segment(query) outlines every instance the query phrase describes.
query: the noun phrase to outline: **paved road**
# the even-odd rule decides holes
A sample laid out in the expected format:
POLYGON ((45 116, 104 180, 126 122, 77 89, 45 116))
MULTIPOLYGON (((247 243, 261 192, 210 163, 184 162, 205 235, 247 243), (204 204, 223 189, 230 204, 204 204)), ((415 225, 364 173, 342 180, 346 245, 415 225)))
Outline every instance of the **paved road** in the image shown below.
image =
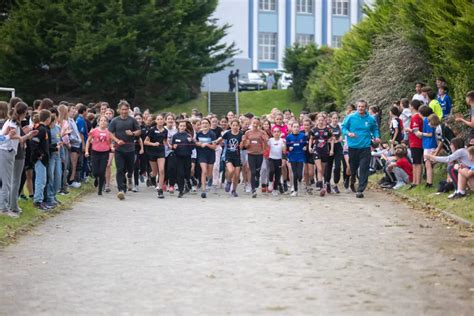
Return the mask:
POLYGON ((74 314, 141 315, 159 314, 186 315, 260 314, 281 315, 322 314, 374 315, 383 314, 414 315, 467 315, 474 310, 474 276, 473 235, 461 236, 459 231, 427 218, 421 213, 393 201, 382 193, 368 193, 363 201, 346 194, 324 198, 316 197, 281 198, 263 197, 252 199, 244 194, 236 199, 223 195, 211 195, 206 201, 195 195, 179 200, 174 197, 158 201, 150 191, 130 195, 122 203, 109 194, 100 198, 92 194, 71 209, 49 220, 16 243, 0 251, 0 315, 70 315, 74 314))

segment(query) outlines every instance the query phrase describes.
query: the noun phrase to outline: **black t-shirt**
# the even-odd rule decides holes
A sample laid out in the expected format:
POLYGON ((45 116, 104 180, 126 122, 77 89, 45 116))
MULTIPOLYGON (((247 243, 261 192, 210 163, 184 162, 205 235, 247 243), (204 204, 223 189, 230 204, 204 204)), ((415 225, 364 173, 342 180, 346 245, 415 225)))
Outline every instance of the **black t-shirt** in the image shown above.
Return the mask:
POLYGON ((333 125, 329 126, 331 130, 332 134, 334 137, 335 141, 340 141, 336 143, 335 142, 335 146, 342 146, 341 140, 342 132, 340 125, 332 126, 333 125))
POLYGON ((194 148, 194 141, 191 135, 190 135, 186 132, 179 132, 172 136, 172 145, 178 144, 176 145, 178 145, 174 152, 177 156, 191 156, 193 148, 194 148))
POLYGON ((313 149, 318 150, 328 150, 328 141, 331 137, 332 136, 332 132, 330 128, 326 127, 321 129, 317 127, 316 127, 312 129, 312 136, 315 141, 313 145, 313 149))
MULTIPOLYGON (((210 130, 206 133, 202 132, 202 131, 197 133, 196 138, 198 142, 202 143, 209 144, 213 143, 216 139, 216 134, 212 131, 210 130)), ((208 147, 203 148, 201 147, 196 147, 197 149, 197 155, 207 155, 214 154, 215 150, 208 147)))
POLYGON ((49 147, 50 135, 48 129, 42 123, 35 129, 38 130, 38 134, 31 140, 32 150, 31 157, 34 164, 39 160, 41 160, 45 166, 48 166, 49 160, 49 147))
POLYGON ((231 159, 240 159, 240 142, 241 144, 243 134, 241 130, 235 136, 230 129, 229 131, 225 132, 223 136, 222 137, 225 141, 225 158, 226 160, 231 159))
POLYGON ((222 135, 223 129, 220 127, 218 125, 215 129, 211 129, 209 130, 213 131, 217 138, 221 137, 222 135))
POLYGON ((167 138, 168 136, 168 132, 163 126, 162 130, 160 130, 155 126, 148 130, 147 137, 148 137, 150 142, 154 143, 158 142, 160 144, 158 147, 152 146, 146 146, 146 152, 150 154, 154 154, 163 153, 165 149, 164 142, 167 138))
POLYGON ((109 127, 109 131, 115 135, 119 140, 122 140, 126 143, 120 146, 116 146, 116 151, 123 152, 132 152, 135 150, 134 141, 134 136, 130 136, 125 133, 126 130, 129 130, 133 132, 139 130, 140 128, 137 121, 134 118, 130 117, 123 119, 120 116, 113 119, 110 123, 109 127))

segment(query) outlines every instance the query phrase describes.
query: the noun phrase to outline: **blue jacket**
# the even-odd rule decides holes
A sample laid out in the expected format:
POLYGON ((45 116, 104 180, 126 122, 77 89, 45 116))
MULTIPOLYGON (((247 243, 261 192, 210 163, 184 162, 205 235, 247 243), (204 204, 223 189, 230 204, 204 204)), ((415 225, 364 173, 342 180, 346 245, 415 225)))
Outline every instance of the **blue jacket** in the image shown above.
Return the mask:
POLYGON ((300 133, 296 135, 292 133, 289 134, 286 138, 286 144, 288 149, 292 147, 292 151, 288 151, 288 158, 289 162, 300 162, 304 163, 306 158, 304 149, 303 148, 308 145, 308 140, 304 132, 300 132, 300 133))
POLYGON ((364 148, 368 148, 371 146, 371 142, 372 138, 379 138, 380 134, 379 129, 376 122, 374 118, 367 113, 362 117, 358 112, 354 112, 345 118, 342 124, 342 131, 344 136, 348 136, 347 137, 348 148, 355 148, 359 149, 364 148), (351 132, 357 135, 353 138, 346 135, 351 132))

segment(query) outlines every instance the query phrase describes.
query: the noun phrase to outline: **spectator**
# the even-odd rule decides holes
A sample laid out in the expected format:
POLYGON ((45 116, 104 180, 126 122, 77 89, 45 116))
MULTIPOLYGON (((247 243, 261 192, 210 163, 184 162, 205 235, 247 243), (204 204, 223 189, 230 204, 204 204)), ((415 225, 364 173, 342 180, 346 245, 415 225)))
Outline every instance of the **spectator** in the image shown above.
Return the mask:
POLYGON ((474 146, 468 147, 469 158, 471 162, 471 166, 468 168, 462 168, 458 169, 458 180, 457 189, 453 196, 451 194, 450 198, 454 199, 459 198, 467 196, 465 192, 467 186, 469 186, 471 190, 474 189, 474 146))
POLYGON ((470 132, 468 142, 470 145, 474 145, 474 90, 467 92, 466 98, 466 102, 467 104, 470 108, 470 119, 468 120, 464 119, 461 115, 457 115, 456 118, 456 122, 461 122, 467 126, 470 127, 470 132))
POLYGON ((404 126, 402 120, 399 118, 400 114, 399 108, 395 106, 391 106, 393 107, 390 110, 390 117, 391 121, 390 125, 390 129, 391 145, 393 149, 396 145, 400 144, 403 139, 404 130, 404 126))
POLYGON ((421 116, 418 111, 422 103, 418 100, 415 99, 410 102, 410 108, 412 112, 412 118, 411 116, 410 126, 404 129, 409 133, 408 138, 411 155, 413 166, 413 181, 410 187, 411 189, 415 187, 421 183, 422 171, 423 152, 422 141, 420 137, 418 137, 417 133, 423 130, 423 120, 421 116))
POLYGON ((437 147, 437 142, 434 128, 429 125, 428 117, 433 114, 433 110, 427 106, 423 106, 418 110, 423 118, 423 125, 422 132, 418 131, 417 134, 418 137, 422 138, 422 142, 423 152, 425 159, 425 168, 427 180, 425 187, 430 188, 432 187, 433 179, 433 171, 432 169, 433 163, 426 157, 434 153, 437 147))
POLYGON ((423 96, 427 98, 428 102, 428 106, 432 109, 434 114, 436 114, 441 120, 443 117, 443 111, 440 104, 439 103, 436 98, 436 93, 430 88, 432 87, 423 87, 422 92, 423 96))
POLYGON ((422 91, 423 86, 424 88, 424 84, 420 82, 417 82, 415 88, 416 92, 413 97, 412 100, 417 100, 421 102, 422 104, 427 105, 428 103, 428 102, 427 98, 423 96, 422 91))
POLYGON ((405 148, 401 146, 397 146, 395 150, 395 161, 389 164, 388 164, 387 168, 395 175, 396 181, 396 185, 392 188, 396 190, 401 188, 407 184, 410 184, 413 180, 413 169, 412 164, 408 161, 407 156, 407 152, 405 148))
POLYGON ((442 109, 443 114, 443 118, 444 118, 451 114, 452 105, 452 101, 450 97, 447 93, 447 88, 446 86, 442 86, 440 87, 439 87, 437 100, 439 103, 442 109))
MULTIPOLYGON (((409 100, 405 98, 402 98, 400 102, 402 111, 400 115, 400 119, 402 120, 403 126, 404 128, 410 126, 411 117, 412 115, 411 111, 409 107, 409 100)), ((405 129, 403 135, 403 140, 408 140, 408 134, 405 129)))

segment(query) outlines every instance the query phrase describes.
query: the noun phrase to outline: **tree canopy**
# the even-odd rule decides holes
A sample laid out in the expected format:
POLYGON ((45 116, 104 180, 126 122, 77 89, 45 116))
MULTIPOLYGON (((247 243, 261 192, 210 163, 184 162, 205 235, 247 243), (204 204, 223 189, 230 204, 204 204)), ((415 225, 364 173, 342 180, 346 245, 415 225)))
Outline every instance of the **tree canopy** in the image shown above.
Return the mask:
POLYGON ((0 27, 0 84, 16 87, 19 94, 30 98, 49 95, 66 96, 87 96, 95 98, 113 100, 124 98, 137 102, 152 100, 173 101, 189 98, 199 93, 203 75, 224 69, 236 51, 233 45, 220 44, 220 40, 225 36, 228 25, 220 27, 210 18, 217 5, 217 0, 196 1, 192 0, 54 0, 18 0, 13 2, 7 18, 0 27))

